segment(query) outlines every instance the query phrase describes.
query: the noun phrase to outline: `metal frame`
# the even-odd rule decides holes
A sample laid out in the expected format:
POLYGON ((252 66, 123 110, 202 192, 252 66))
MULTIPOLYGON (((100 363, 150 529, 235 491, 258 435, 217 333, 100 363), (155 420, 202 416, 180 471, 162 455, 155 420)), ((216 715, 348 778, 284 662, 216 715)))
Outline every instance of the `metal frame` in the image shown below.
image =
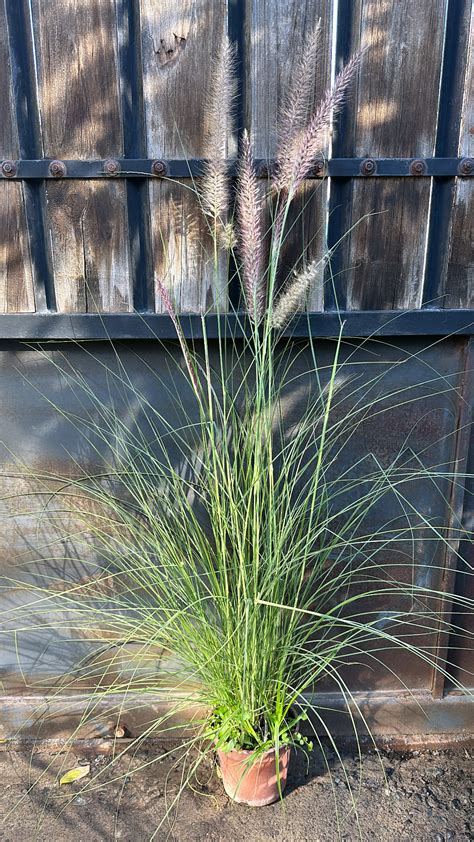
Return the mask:
MULTIPOLYGON (((153 178, 182 179, 202 176, 204 159, 159 159, 126 157, 91 160, 57 160, 48 158, 32 159, 23 158, 16 161, 4 159, 0 166, 2 177, 7 180, 89 179, 112 178, 140 179, 153 178)), ((328 176, 339 179, 378 177, 416 178, 423 177, 452 178, 456 176, 467 177, 474 176, 474 158, 445 157, 419 158, 386 158, 333 158, 327 161, 318 159, 308 179, 319 179, 328 176)), ((256 159, 257 176, 261 178, 268 178, 275 161, 266 159, 256 159)), ((227 163, 229 175, 235 176, 237 169, 236 160, 230 159, 227 163)), ((134 140, 130 145, 131 151, 136 148, 134 140)))
MULTIPOLYGON (((297 315, 282 335, 297 339, 310 336, 337 337, 342 323, 344 336, 352 337, 411 336, 469 336, 474 334, 474 312, 470 310, 434 310, 425 309, 408 311, 370 311, 322 312, 297 315)), ((170 316, 163 314, 129 312, 120 314, 100 313, 77 314, 55 313, 5 314, 0 316, 0 339, 51 340, 63 340, 154 339, 167 340, 176 338, 175 328, 170 316)), ((223 335, 241 337, 246 329, 246 320, 244 314, 235 313, 223 315, 208 315, 204 317, 207 338, 215 339, 223 335)), ((184 335, 191 339, 203 338, 203 317, 196 314, 185 314, 179 317, 184 335)))

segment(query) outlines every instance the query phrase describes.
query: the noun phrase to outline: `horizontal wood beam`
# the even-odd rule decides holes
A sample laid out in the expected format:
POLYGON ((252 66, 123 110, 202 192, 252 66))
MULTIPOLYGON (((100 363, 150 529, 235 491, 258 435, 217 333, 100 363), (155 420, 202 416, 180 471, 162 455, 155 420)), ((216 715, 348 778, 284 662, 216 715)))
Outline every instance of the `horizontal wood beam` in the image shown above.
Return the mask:
MULTIPOLYGON (((0 166, 0 173, 3 179, 65 179, 130 178, 150 178, 157 177, 175 179, 198 177, 203 173, 204 158, 182 159, 114 158, 95 160, 57 160, 45 159, 3 160, 0 166)), ((421 158, 333 158, 328 161, 319 159, 307 178, 321 178, 328 175, 333 178, 412 177, 469 177, 474 175, 474 158, 445 157, 421 158)), ((267 178, 274 165, 274 160, 257 159, 255 163, 258 177, 267 178)), ((235 159, 227 160, 229 175, 236 176, 237 166, 235 159)))
MULTIPOLYGON (((302 338, 309 336, 336 337, 343 322, 343 335, 349 337, 474 335, 474 310, 443 310, 425 309, 407 311, 369 311, 323 312, 300 315, 293 320, 284 333, 285 337, 302 338)), ((144 313, 104 314, 29 313, 0 315, 0 339, 43 340, 172 339, 176 338, 176 333, 172 322, 168 315, 144 313)), ((205 328, 208 338, 215 339, 225 333, 229 336, 242 336, 246 329, 245 318, 240 314, 232 314, 225 316, 209 315, 205 317, 205 328)), ((203 325, 201 315, 181 315, 180 320, 186 338, 200 339, 203 335, 203 325)))

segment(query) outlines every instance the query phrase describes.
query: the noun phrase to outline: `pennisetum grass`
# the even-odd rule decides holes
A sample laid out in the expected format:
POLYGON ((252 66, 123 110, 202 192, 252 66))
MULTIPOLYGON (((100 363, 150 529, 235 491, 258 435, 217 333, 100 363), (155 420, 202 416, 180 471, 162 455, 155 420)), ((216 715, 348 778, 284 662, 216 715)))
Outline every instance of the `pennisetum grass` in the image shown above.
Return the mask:
MULTIPOLYGON (((107 397, 59 352, 51 359, 64 391, 70 391, 75 409, 45 396, 100 466, 91 472, 76 458, 67 477, 17 467, 24 481, 33 479, 44 563, 51 556, 51 578, 28 586, 30 596, 26 612, 13 606, 4 616, 5 633, 46 628, 66 637, 93 640, 94 652, 63 677, 58 694, 79 685, 87 700, 80 724, 96 720, 105 701, 117 717, 159 695, 167 708, 110 761, 109 768, 151 736, 173 734, 175 716, 194 705, 195 720, 182 745, 183 786, 191 780, 202 760, 217 748, 250 748, 255 756, 288 743, 312 747, 296 726, 309 715, 313 736, 324 756, 327 745, 340 757, 335 739, 309 692, 324 679, 332 682, 362 725, 371 731, 346 680, 344 668, 365 658, 377 665, 394 648, 447 675, 450 667, 437 662, 435 636, 458 630, 438 608, 447 597, 438 582, 443 548, 459 553, 459 540, 467 536, 458 518, 448 525, 418 504, 412 489, 425 485, 446 511, 450 486, 459 480, 452 457, 432 460, 433 441, 415 448, 416 428, 442 395, 456 394, 457 374, 439 376, 417 350, 414 354, 381 341, 361 343, 358 349, 344 343, 342 327, 330 353, 314 339, 292 345, 281 333, 315 281, 320 283, 326 256, 298 268, 280 291, 276 279, 291 200, 313 161, 359 63, 353 57, 321 104, 307 114, 318 35, 316 30, 304 51, 283 114, 277 171, 272 186, 277 208, 265 248, 264 204, 259 193, 248 135, 243 135, 236 193, 234 257, 247 315, 241 340, 224 333, 211 342, 202 319, 202 342, 187 343, 171 298, 161 282, 159 289, 174 324, 185 365, 167 348, 172 382, 143 360, 149 378, 156 378, 156 400, 136 384, 117 350, 107 364, 85 345, 80 352, 95 361, 107 387, 107 397), (381 458, 371 447, 351 457, 354 441, 375 420, 381 429, 394 411, 415 411, 416 419, 399 446, 381 458), (72 558, 88 574, 80 581, 57 581, 59 513, 75 528, 61 527, 66 568, 72 558), (432 584, 428 586, 421 547, 432 547, 432 584), (412 362, 418 377, 395 387, 397 370, 407 371, 412 362), (162 653, 160 671, 155 669, 157 651, 162 653)), ((217 245, 228 219, 229 184, 225 167, 225 133, 220 118, 222 103, 229 116, 233 91, 231 51, 226 43, 217 61, 209 113, 209 165, 197 191, 217 245)), ((473 608, 471 599, 450 594, 460 613, 473 608)), ((101 785, 101 771, 79 791, 101 785)), ((357 793, 347 779, 355 813, 357 793)), ((171 796, 164 821, 180 795, 171 796)), ((51 362, 47 347, 37 352, 51 362)))

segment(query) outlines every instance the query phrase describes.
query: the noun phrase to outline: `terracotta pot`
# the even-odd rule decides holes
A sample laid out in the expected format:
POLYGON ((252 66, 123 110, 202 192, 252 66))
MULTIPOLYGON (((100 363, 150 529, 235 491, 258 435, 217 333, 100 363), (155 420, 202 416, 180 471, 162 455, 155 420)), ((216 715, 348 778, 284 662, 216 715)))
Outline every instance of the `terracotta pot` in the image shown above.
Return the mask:
MULTIPOLYGON (((262 806, 270 804, 278 800, 280 796, 277 780, 275 750, 271 749, 249 763, 249 758, 253 752, 246 750, 225 752, 220 750, 217 753, 225 790, 228 796, 237 802, 253 806, 262 806)), ((279 752, 279 774, 281 793, 284 789, 287 781, 287 774, 291 749, 287 747, 282 747, 279 752)))

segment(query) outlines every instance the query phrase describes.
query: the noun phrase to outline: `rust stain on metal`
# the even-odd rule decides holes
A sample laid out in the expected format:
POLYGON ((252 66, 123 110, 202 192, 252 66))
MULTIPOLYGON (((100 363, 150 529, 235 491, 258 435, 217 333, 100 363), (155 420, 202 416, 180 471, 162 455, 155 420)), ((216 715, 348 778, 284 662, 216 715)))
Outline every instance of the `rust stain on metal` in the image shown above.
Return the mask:
POLYGON ((310 173, 316 177, 323 177, 325 174, 326 167, 324 159, 320 159, 315 161, 314 165, 310 173))
POLYGON ((63 161, 53 160, 49 166, 49 171, 51 175, 55 178, 60 178, 65 176, 67 171, 66 166, 63 161))
POLYGON ((153 174, 157 176, 165 176, 167 171, 166 163, 161 160, 155 160, 152 165, 151 169, 153 174))
POLYGON ((426 162, 421 159, 416 159, 410 163, 410 174, 414 176, 421 176, 425 174, 427 170, 426 162))
POLYGON ((376 163, 374 159, 370 158, 366 158, 361 162, 360 166, 360 170, 361 174, 367 176, 374 175, 376 172, 376 163))
POLYGON ((469 175, 473 173, 474 169, 474 158, 465 158, 461 160, 458 168, 460 175, 469 175))
POLYGON ((1 167, 2 175, 6 178, 11 178, 15 176, 17 171, 16 165, 13 161, 9 160, 4 160, 1 167))
POLYGON ((119 161, 115 159, 107 159, 104 163, 104 170, 107 174, 111 176, 116 175, 120 172, 121 168, 119 161))

